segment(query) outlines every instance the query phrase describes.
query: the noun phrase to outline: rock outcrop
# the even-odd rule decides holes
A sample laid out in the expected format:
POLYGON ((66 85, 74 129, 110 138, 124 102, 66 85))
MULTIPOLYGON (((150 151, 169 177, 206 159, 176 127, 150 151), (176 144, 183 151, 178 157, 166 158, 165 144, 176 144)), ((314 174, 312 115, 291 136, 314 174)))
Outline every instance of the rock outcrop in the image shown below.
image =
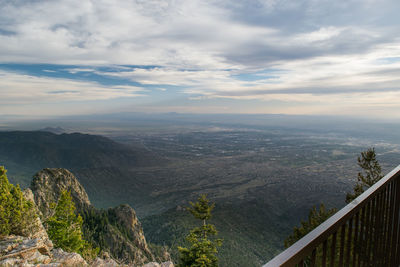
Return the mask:
POLYGON ((80 211, 90 206, 91 206, 88 195, 83 187, 72 173, 66 169, 58 168, 46 168, 39 172, 34 176, 30 187, 34 195, 34 200, 42 215, 45 219, 47 217, 50 210, 50 203, 56 203, 60 195, 63 190, 69 191, 78 211, 80 211))
MULTIPOLYGON (((77 211, 82 217, 84 221, 83 230, 85 240, 90 240, 94 247, 100 247, 102 251, 109 253, 113 259, 126 264, 131 264, 140 266, 147 262, 155 259, 148 246, 140 223, 137 218, 135 211, 128 205, 121 205, 117 207, 106 210, 97 210, 92 206, 85 190, 74 175, 66 169, 44 169, 34 176, 31 186, 34 200, 41 214, 41 218, 46 218, 50 212, 50 203, 56 203, 63 189, 69 191, 75 204, 77 211), (101 226, 93 223, 94 222, 101 222, 101 226)), ((31 198, 29 191, 26 194, 31 198)))
POLYGON ((140 266, 147 267, 174 267, 173 262, 167 262, 159 263, 153 262, 142 265, 133 265, 119 264, 111 258, 104 258, 106 259, 97 258, 88 264, 79 254, 75 253, 66 252, 61 249, 56 249, 50 250, 47 246, 44 241, 39 238, 31 238, 11 235, 1 238, 0 239, 0 267, 82 267, 136 267, 140 266))
POLYGON ((88 266, 85 260, 78 254, 65 252, 60 249, 58 249, 51 251, 42 239, 38 238, 32 238, 17 236, 8 236, 0 239, 0 266, 4 267, 13 266, 24 266, 22 267, 38 266, 88 266))
POLYGON ((143 251, 150 252, 140 223, 137 218, 135 211, 127 204, 123 204, 114 208, 109 209, 109 214, 115 215, 117 223, 123 227, 128 230, 128 235, 134 240, 134 244, 138 247, 142 249, 143 251))

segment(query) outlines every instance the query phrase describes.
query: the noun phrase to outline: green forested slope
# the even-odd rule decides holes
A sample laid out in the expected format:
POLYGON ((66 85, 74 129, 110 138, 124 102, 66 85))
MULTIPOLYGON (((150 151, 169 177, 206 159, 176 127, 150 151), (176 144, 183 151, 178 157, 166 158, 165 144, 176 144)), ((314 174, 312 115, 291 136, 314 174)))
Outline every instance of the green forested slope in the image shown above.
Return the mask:
MULTIPOLYGON (((284 222, 270 220, 268 215, 259 207, 255 203, 231 204, 224 204, 220 205, 217 203, 210 223, 214 224, 219 232, 218 237, 223 239, 223 244, 219 251, 219 258, 220 266, 260 266, 280 251, 284 247, 281 241, 287 234, 287 227, 284 222)), ((176 208, 159 215, 155 215, 142 219, 142 224, 147 240, 152 243, 169 246, 172 256, 177 260, 177 246, 185 244, 185 237, 192 228, 199 223, 183 208, 176 208)))

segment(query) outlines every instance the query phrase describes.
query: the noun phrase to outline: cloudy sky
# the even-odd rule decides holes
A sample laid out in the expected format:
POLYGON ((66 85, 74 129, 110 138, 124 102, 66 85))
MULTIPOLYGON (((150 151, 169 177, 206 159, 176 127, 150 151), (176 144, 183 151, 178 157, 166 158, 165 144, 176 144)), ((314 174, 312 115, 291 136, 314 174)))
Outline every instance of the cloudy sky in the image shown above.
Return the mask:
POLYGON ((0 0, 0 115, 51 115, 126 112, 250 113, 319 114, 400 118, 400 0, 238 0, 233 1, 195 0, 56 0, 43 1, 27 0, 0 0))

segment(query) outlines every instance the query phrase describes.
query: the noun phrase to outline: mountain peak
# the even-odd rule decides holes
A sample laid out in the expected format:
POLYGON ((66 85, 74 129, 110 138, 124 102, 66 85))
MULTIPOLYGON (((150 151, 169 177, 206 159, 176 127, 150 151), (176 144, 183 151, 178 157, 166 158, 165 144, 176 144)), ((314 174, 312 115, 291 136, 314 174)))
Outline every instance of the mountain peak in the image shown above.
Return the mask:
POLYGON ((82 210, 82 208, 90 206, 91 204, 87 194, 83 187, 72 173, 66 169, 60 168, 45 168, 37 173, 33 178, 31 185, 31 188, 34 194, 35 202, 44 216, 46 217, 50 209, 50 203, 56 203, 62 191, 69 191, 76 206, 78 210, 82 210))
POLYGON ((37 130, 43 132, 48 132, 56 134, 61 134, 67 132, 64 128, 57 126, 59 127, 47 127, 37 130))

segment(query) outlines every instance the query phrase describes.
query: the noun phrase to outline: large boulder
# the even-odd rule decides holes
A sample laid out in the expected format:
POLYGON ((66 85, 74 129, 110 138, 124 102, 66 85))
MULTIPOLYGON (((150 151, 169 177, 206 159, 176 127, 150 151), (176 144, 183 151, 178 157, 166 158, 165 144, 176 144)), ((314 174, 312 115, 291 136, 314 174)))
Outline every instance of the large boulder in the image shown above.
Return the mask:
POLYGON ((91 261, 90 267, 116 267, 120 266, 119 264, 112 259, 104 259, 96 258, 92 263, 91 261))
POLYGON ((172 261, 169 261, 161 263, 160 267, 174 267, 174 265, 172 261))
POLYGON ((41 239, 16 236, 11 235, 4 237, 0 240, 0 266, 15 266, 25 264, 40 264, 38 263, 46 264, 50 263, 52 254, 51 254, 50 250, 46 245, 41 239))
POLYGON ((174 267, 174 266, 173 262, 169 261, 165 262, 164 262, 160 264, 160 263, 155 262, 151 262, 144 265, 141 267, 174 267))
POLYGON ((52 262, 59 263, 63 266, 69 266, 73 267, 88 266, 87 262, 83 259, 81 255, 77 253, 72 253, 66 252, 61 249, 54 249, 52 252, 53 255, 52 262))

